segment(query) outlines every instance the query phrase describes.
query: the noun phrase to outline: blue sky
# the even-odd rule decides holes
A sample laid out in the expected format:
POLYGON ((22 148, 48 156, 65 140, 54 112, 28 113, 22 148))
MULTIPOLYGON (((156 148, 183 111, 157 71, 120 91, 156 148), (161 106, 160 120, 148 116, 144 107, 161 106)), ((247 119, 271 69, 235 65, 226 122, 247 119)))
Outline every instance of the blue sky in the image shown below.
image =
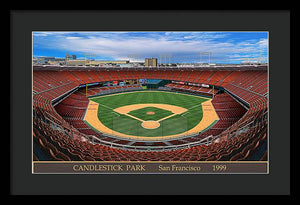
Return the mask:
POLYGON ((200 55, 201 52, 211 52, 211 63, 241 63, 247 61, 255 62, 256 61, 268 62, 268 32, 33 32, 33 56, 43 56, 64 57, 66 53, 77 55, 77 58, 84 58, 85 55, 93 54, 93 59, 106 60, 120 60, 143 61, 147 57, 154 57, 158 58, 160 62, 187 63, 208 63, 208 55, 200 55), (166 55, 171 57, 165 60, 166 55))

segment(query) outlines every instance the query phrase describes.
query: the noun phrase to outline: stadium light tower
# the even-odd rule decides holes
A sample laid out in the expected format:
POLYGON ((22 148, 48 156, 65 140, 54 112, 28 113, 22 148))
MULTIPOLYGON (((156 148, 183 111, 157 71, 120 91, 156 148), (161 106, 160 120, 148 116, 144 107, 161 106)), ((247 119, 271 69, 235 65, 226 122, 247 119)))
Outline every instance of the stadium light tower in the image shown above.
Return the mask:
POLYGON ((131 59, 136 59, 136 60, 140 58, 140 55, 136 54, 130 54, 126 56, 128 57, 130 62, 133 60, 131 59))
POLYGON ((264 59, 263 56, 263 51, 261 49, 260 56, 258 63, 261 63, 262 64, 264 60, 262 59, 264 59))
POLYGON ((170 60, 172 56, 172 54, 167 54, 168 60, 168 64, 170 64, 170 60))
POLYGON ((84 54, 85 60, 85 67, 86 65, 87 60, 91 60, 94 56, 95 59, 96 55, 95 53, 86 53, 84 54))
POLYGON ((162 54, 160 55, 159 56, 159 63, 162 64, 163 62, 163 58, 164 60, 165 56, 166 55, 162 54))
POLYGON ((170 62, 170 58, 171 60, 172 54, 170 53, 165 53, 167 54, 163 54, 159 55, 159 61, 162 62, 163 62, 163 58, 164 60, 164 64, 168 64, 167 63, 169 64, 170 62))
POLYGON ((212 52, 200 52, 200 63, 204 64, 202 62, 202 56, 206 56, 204 55, 208 56, 208 63, 210 66, 211 62, 211 58, 212 52))

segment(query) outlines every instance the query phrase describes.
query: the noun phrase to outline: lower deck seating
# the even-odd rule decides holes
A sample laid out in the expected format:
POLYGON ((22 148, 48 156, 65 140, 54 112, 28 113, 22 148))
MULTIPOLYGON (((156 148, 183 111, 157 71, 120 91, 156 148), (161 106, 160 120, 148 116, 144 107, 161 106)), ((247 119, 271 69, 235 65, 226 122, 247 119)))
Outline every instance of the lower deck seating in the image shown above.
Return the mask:
MULTIPOLYGON (((91 161, 97 160, 98 161, 122 161, 126 160, 135 161, 146 161, 150 160, 163 161, 188 161, 195 160, 199 161, 210 160, 222 161, 235 160, 249 160, 254 149, 266 140, 267 129, 265 124, 260 124, 251 128, 246 132, 222 142, 215 142, 209 145, 201 145, 185 149, 166 151, 133 151, 113 148, 111 147, 98 144, 94 145, 86 141, 81 141, 77 139, 73 139, 62 132, 53 130, 48 124, 36 119, 34 122, 34 138, 38 140, 41 145, 54 160, 91 161)), ((259 159, 263 159, 262 155, 259 159)))
POLYGON ((164 86, 174 89, 172 90, 178 90, 183 91, 196 93, 201 94, 203 94, 211 96, 214 94, 217 94, 217 90, 212 89, 214 88, 209 88, 197 86, 184 85, 180 84, 170 83, 164 86))
MULTIPOLYGON (((34 123, 33 137, 35 145, 40 152, 33 155, 34 160, 72 160, 76 161, 109 160, 117 161, 122 160, 137 160, 141 161, 154 160, 172 161, 177 160, 239 160, 266 159, 265 149, 267 128, 266 119, 268 111, 268 93, 266 72, 262 71, 179 71, 161 71, 156 71, 39 71, 34 71, 33 91, 34 123), (222 86, 229 92, 249 105, 248 111, 226 93, 220 94, 210 88, 188 85, 169 84, 168 87, 188 92, 195 92, 209 95, 216 94, 212 102, 220 119, 213 127, 200 135, 183 140, 173 140, 172 145, 179 145, 187 142, 195 142, 210 135, 219 136, 218 140, 208 146, 204 145, 195 146, 187 149, 181 149, 170 151, 136 151, 114 148, 99 144, 93 145, 86 140, 83 135, 93 135, 102 140, 127 145, 127 141, 116 140, 99 134, 87 126, 82 120, 87 104, 87 96, 91 96, 105 93, 121 91, 125 89, 141 89, 141 86, 134 85, 103 87, 91 86, 86 93, 85 87, 69 95, 53 109, 52 102, 61 96, 75 89, 81 84, 129 79, 161 79, 199 83, 222 86), (235 136, 236 131, 244 129, 245 126, 249 129, 235 136)), ((170 144, 159 142, 150 146, 165 146, 170 144)), ((146 144, 136 142, 133 146, 143 146, 146 144)))

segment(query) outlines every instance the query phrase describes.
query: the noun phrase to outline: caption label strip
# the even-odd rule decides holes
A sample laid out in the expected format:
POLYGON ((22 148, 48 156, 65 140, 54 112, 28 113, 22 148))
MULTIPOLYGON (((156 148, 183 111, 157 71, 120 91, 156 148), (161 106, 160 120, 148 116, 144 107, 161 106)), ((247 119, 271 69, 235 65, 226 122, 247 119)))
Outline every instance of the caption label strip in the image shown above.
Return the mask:
POLYGON ((190 174, 213 173, 228 173, 226 174, 234 173, 257 174, 268 174, 268 162, 204 162, 206 163, 200 162, 185 162, 181 163, 177 162, 67 162, 69 163, 61 162, 47 162, 33 162, 33 173, 56 174, 54 173, 75 174, 89 173, 100 174, 190 174))

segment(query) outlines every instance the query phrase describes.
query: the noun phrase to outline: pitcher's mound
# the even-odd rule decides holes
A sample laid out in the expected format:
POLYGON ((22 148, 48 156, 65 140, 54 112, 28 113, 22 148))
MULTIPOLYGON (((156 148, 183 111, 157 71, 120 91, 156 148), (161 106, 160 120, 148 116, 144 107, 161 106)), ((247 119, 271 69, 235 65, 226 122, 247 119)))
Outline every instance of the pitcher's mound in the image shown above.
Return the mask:
POLYGON ((156 121, 144 121, 141 125, 143 128, 148 129, 155 129, 159 127, 160 125, 160 123, 156 121))
POLYGON ((145 114, 150 115, 154 115, 156 113, 154 112, 148 112, 145 114))

